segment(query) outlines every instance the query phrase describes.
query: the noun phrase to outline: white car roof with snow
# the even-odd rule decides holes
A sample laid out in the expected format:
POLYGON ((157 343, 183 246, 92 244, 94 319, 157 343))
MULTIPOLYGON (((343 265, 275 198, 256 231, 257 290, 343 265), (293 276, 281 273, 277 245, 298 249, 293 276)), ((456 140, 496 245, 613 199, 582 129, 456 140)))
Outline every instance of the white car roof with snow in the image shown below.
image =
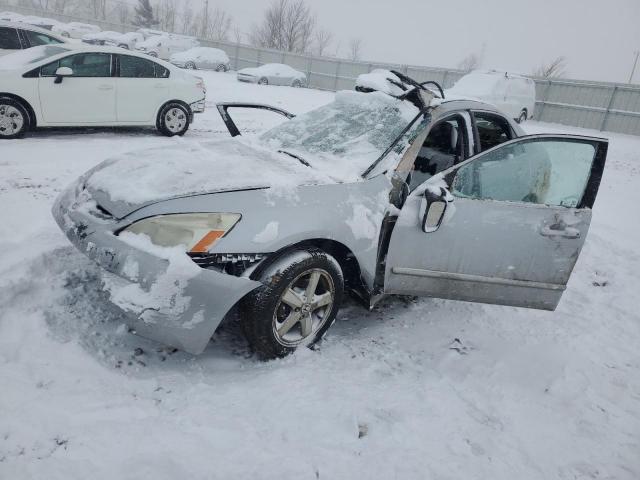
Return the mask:
POLYGON ((66 39, 50 31, 33 25, 20 22, 12 22, 0 20, 0 26, 4 27, 19 28, 17 29, 27 30, 48 35, 57 39, 64 43, 69 43, 68 39, 66 39))

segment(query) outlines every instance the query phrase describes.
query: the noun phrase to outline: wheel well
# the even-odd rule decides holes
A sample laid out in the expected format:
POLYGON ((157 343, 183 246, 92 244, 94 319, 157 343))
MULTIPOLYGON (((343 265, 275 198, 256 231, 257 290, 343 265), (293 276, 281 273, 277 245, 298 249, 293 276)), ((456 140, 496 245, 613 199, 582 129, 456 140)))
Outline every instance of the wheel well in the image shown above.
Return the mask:
POLYGON ((185 107, 186 108, 189 115, 191 117, 193 116, 193 112, 192 112, 190 107, 186 102, 179 100, 171 100, 166 102, 160 107, 156 116, 156 127, 159 128, 160 126, 160 115, 164 108, 168 105, 172 103, 176 103, 181 105, 185 107))
POLYGON ((294 249, 315 248, 320 249, 335 258, 342 270, 345 282, 345 289, 353 292, 362 300, 368 302, 370 292, 361 276, 361 270, 357 259, 351 250, 343 244, 334 240, 318 238, 306 240, 283 248, 272 254, 263 262, 256 269, 249 277, 253 280, 258 280, 263 272, 275 261, 284 254, 294 249))
POLYGON ((0 92, 0 97, 10 98, 17 101, 21 103, 26 110, 29 116, 29 125, 31 129, 35 128, 37 124, 37 120, 34 109, 32 107, 25 99, 17 95, 9 93, 0 92))

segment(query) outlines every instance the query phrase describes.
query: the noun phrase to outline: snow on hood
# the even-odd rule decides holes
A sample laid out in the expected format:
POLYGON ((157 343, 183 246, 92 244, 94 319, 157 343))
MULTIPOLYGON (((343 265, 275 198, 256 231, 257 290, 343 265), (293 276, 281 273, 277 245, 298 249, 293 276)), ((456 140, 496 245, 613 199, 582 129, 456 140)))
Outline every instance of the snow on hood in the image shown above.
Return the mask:
POLYGON ((271 188, 271 194, 290 195, 292 189, 300 185, 336 183, 340 180, 318 170, 303 165, 297 160, 285 154, 266 149, 258 144, 242 138, 234 138, 190 144, 180 143, 170 147, 155 148, 128 153, 105 161, 87 177, 85 184, 98 203, 118 217, 124 216, 142 206, 162 200, 184 196, 256 188, 271 188))

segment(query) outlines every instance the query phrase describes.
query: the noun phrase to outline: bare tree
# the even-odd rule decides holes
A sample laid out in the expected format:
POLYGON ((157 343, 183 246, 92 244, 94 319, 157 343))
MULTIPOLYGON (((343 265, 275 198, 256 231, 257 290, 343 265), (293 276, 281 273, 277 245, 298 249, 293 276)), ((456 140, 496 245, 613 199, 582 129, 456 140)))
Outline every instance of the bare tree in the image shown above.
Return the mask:
POLYGON ((314 34, 313 45, 313 53, 318 56, 322 56, 326 54, 329 47, 333 40, 333 35, 329 31, 322 29, 317 29, 314 34))
POLYGON ((177 14, 176 2, 173 0, 161 0, 156 7, 156 14, 159 22, 160 28, 164 31, 171 32, 175 32, 176 28, 177 14))
POLYGON ((130 24, 130 17, 131 11, 128 5, 123 3, 118 3, 115 9, 114 13, 117 21, 122 24, 130 24))
POLYGON ((481 56, 475 52, 468 55, 462 60, 458 63, 457 68, 467 73, 477 69, 481 64, 481 56))
POLYGON ((348 52, 348 58, 353 61, 357 61, 361 59, 362 49, 362 39, 358 38, 353 38, 349 41, 348 52))
POLYGON ((182 13, 181 18, 181 32, 185 34, 193 34, 192 30, 193 18, 193 10, 188 2, 185 2, 182 13))
POLYGON ((207 10, 207 24, 203 25, 202 34, 203 37, 215 40, 226 40, 231 29, 232 19, 225 11, 217 7, 215 7, 211 15, 207 10))
POLYGON ((106 8, 107 6, 107 0, 89 0, 87 3, 87 7, 92 18, 105 20, 107 16, 106 8))
POLYGON ((138 4, 135 8, 136 17, 133 24, 140 27, 148 28, 158 24, 157 20, 155 18, 153 8, 149 0, 138 0, 138 4))
POLYGON ((243 34, 237 25, 236 27, 235 25, 233 33, 235 43, 237 44, 241 44, 243 39, 243 34))
POLYGON ((562 56, 558 56, 558 57, 548 63, 540 65, 533 73, 534 76, 545 78, 555 78, 560 77, 564 74, 566 69, 567 61, 566 57, 562 56))
POLYGON ((274 0, 267 9, 261 24, 255 26, 250 36, 251 43, 258 46, 298 53, 308 52, 311 46, 316 24, 316 17, 304 0, 274 0))

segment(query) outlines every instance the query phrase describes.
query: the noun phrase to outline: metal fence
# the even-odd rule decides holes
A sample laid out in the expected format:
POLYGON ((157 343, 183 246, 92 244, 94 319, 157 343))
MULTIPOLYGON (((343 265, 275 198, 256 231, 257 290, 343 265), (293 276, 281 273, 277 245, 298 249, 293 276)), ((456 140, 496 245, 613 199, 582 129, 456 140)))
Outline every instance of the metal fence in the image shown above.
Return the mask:
MULTIPOLYGON (((578 127, 636 135, 640 135, 640 85, 618 84, 565 79, 534 79, 536 83, 536 110, 533 115, 539 121, 557 123, 578 127)), ((377 68, 396 69, 420 81, 435 80, 445 88, 451 87, 464 73, 460 70, 419 66, 353 61, 329 57, 317 57, 254 47, 238 43, 199 39, 203 45, 219 48, 225 51, 231 59, 231 67, 236 70, 241 68, 258 66, 267 63, 284 63, 307 74, 310 87, 333 91, 353 88, 357 76, 377 68)), ((106 30, 123 32, 135 30, 133 26, 75 16, 65 15, 10 4, 5 0, 0 0, 0 10, 7 10, 28 15, 44 16, 64 22, 79 21, 95 24, 106 30)))

